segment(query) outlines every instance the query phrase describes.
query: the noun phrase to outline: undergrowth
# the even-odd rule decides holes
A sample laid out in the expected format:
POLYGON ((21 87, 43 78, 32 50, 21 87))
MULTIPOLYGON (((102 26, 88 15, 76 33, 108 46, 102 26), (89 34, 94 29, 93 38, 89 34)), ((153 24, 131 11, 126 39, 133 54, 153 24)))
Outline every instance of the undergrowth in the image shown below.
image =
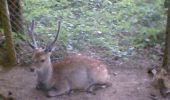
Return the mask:
POLYGON ((57 24, 56 26, 58 18, 62 19, 62 25, 61 32, 59 36, 59 41, 65 44, 68 49, 72 50, 80 50, 85 49, 89 46, 94 47, 105 48, 107 49, 102 52, 108 55, 128 55, 129 50, 132 50, 137 47, 138 48, 146 46, 148 43, 153 45, 158 42, 160 38, 158 36, 162 37, 165 29, 166 13, 163 5, 164 1, 160 0, 101 0, 24 0, 23 3, 24 13, 24 17, 27 22, 31 22, 32 18, 36 20, 36 28, 35 30, 37 34, 44 34, 49 37, 46 41, 50 41, 49 38, 52 39, 56 32, 57 24))

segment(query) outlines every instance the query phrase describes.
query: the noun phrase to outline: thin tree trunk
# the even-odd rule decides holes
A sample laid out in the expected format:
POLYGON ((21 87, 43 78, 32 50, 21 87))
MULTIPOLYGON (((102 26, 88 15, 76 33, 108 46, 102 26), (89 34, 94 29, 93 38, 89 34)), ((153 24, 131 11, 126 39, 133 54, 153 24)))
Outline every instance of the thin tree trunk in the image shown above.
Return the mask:
POLYGON ((8 60, 8 65, 11 65, 16 64, 17 60, 16 59, 16 55, 15 50, 13 44, 12 37, 12 33, 10 21, 8 8, 7 1, 8 0, 0 0, 0 11, 2 18, 1 16, 2 20, 2 25, 4 30, 5 40, 6 45, 6 49, 7 55, 6 53, 8 60))
POLYGON ((165 45, 164 56, 163 61, 162 68, 158 74, 159 78, 158 77, 158 82, 160 93, 169 100, 170 98, 168 97, 170 96, 169 92, 170 94, 169 90, 170 92, 169 87, 170 89, 169 85, 166 85, 170 83, 169 82, 170 78, 169 80, 170 72, 170 4, 169 0, 165 0, 165 7, 168 7, 167 15, 167 19, 166 32, 165 45))
POLYGON ((170 6, 168 9, 167 21, 166 32, 165 48, 164 55, 163 63, 162 68, 166 69, 166 70, 170 76, 170 6))
POLYGON ((0 30, 2 27, 2 14, 0 14, 0 30))

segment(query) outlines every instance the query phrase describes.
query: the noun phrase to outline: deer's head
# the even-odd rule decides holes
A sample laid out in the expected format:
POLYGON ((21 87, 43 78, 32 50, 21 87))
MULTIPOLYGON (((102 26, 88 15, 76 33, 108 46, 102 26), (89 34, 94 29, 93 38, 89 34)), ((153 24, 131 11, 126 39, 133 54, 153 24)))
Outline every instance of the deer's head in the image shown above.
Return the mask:
POLYGON ((31 44, 28 40, 28 42, 30 46, 33 50, 33 54, 32 59, 33 64, 38 67, 47 66, 50 64, 51 64, 50 55, 51 57, 52 52, 54 49, 54 45, 57 40, 59 32, 60 32, 61 21, 58 21, 58 30, 56 35, 53 41, 52 42, 47 44, 45 48, 39 47, 38 48, 37 42, 35 38, 34 32, 32 31, 34 31, 35 21, 33 20, 31 24, 28 28, 28 34, 31 39, 32 43, 31 44))

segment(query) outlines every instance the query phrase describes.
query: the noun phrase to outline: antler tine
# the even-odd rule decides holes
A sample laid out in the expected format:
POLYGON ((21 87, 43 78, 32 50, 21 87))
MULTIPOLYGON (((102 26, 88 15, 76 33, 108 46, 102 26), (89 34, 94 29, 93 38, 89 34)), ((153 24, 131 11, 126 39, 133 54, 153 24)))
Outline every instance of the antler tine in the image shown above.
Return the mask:
POLYGON ((59 20, 58 22, 58 26, 57 35, 56 35, 54 40, 51 44, 53 47, 53 44, 57 41, 60 30, 61 25, 61 21, 59 20))
POLYGON ((58 23, 58 28, 57 33, 53 41, 54 42, 50 42, 52 43, 46 46, 46 51, 50 51, 52 48, 52 47, 55 43, 57 41, 60 30, 61 24, 61 20, 59 20, 58 23))
POLYGON ((31 39, 33 43, 34 44, 29 43, 30 46, 34 48, 38 48, 38 47, 34 34, 33 30, 34 32, 35 21, 33 19, 30 27, 28 25, 28 34, 31 39))

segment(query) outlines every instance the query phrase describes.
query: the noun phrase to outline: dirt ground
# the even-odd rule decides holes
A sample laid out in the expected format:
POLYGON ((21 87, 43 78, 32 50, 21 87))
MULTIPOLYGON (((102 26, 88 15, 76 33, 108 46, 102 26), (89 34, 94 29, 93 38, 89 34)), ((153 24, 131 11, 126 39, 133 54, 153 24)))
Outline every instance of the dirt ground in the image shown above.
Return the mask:
POLYGON ((65 95, 53 98, 47 98, 42 92, 38 91, 35 89, 36 79, 36 75, 35 73, 30 71, 29 67, 22 66, 20 67, 15 67, 10 70, 6 71, 1 70, 0 77, 0 94, 1 94, 8 96, 10 91, 13 94, 9 94, 17 100, 164 100, 160 95, 158 91, 151 85, 152 79, 152 78, 148 76, 147 71, 148 68, 154 65, 159 63, 158 60, 154 60, 149 57, 149 52, 145 52, 144 49, 142 52, 140 51, 133 56, 129 57, 125 59, 116 59, 111 57, 109 58, 103 58, 103 59, 106 63, 108 65, 109 73, 111 74, 111 78, 112 86, 108 88, 96 91, 96 95, 88 94, 83 92, 75 93, 74 93, 70 95, 65 95))

